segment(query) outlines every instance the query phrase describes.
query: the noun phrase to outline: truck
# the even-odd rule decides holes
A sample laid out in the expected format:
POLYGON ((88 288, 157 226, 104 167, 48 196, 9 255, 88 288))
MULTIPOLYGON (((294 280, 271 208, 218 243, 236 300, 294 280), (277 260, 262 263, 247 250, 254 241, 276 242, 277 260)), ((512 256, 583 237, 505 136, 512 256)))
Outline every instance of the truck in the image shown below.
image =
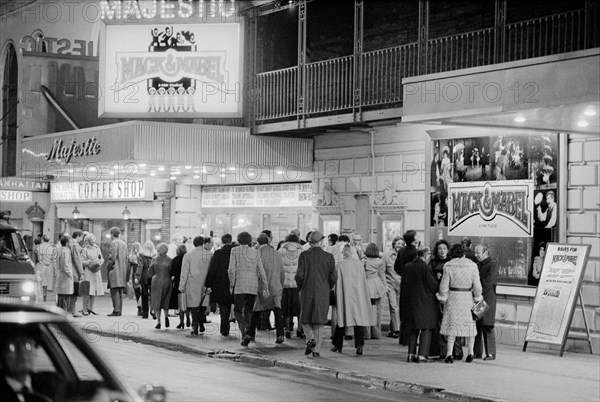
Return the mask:
POLYGON ((35 266, 30 257, 22 235, 19 229, 11 225, 8 220, 0 219, 0 302, 9 302, 18 301, 36 303, 39 284, 39 275, 36 275, 35 266))

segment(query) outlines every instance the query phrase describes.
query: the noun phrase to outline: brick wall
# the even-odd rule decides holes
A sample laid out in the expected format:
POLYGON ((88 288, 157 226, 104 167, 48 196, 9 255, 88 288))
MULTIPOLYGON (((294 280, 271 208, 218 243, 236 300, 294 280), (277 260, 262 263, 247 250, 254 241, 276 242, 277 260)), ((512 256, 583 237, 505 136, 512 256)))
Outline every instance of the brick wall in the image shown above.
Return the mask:
MULTIPOLYGON (((567 206, 567 242, 575 244, 588 244, 592 246, 582 285, 582 293, 589 325, 593 335, 594 348, 597 353, 600 348, 600 236, 600 138, 596 135, 569 135, 568 146, 567 206)), ((583 315, 579 307, 575 311, 572 326, 575 330, 582 330, 584 326, 583 315)), ((586 342, 577 341, 572 344, 576 350, 589 351, 588 347, 586 342)))

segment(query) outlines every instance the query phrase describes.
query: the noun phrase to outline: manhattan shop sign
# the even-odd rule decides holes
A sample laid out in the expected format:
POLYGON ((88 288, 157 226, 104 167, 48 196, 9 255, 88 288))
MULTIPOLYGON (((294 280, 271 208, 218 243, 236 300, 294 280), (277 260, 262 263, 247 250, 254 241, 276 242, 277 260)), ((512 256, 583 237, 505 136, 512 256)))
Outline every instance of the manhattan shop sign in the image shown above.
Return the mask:
POLYGON ((515 180, 513 181, 471 182, 449 183, 448 190, 448 234, 458 236, 526 237, 533 237, 533 180, 515 180))

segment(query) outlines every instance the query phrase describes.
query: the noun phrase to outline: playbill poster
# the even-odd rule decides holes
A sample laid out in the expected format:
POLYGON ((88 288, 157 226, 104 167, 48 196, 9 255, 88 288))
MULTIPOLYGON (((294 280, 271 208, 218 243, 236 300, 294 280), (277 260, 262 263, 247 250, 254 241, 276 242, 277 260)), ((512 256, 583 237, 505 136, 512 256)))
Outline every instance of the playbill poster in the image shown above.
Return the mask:
POLYGON ((587 260, 589 245, 565 244, 549 243, 547 249, 539 284, 527 331, 526 341, 530 341, 557 344, 561 344, 567 335, 583 274, 587 260))

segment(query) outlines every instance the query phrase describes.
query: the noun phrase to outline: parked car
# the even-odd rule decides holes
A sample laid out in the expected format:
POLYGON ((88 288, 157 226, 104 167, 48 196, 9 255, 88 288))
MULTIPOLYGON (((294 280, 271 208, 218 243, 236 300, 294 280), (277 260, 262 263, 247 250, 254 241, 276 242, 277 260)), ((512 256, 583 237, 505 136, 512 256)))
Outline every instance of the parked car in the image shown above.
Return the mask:
POLYGON ((19 229, 0 219, 0 301, 8 301, 15 300, 29 302, 35 302, 38 286, 38 278, 19 229))
POLYGON ((143 387, 139 394, 130 388, 112 365, 70 324, 64 311, 55 307, 47 307, 25 303, 0 303, 0 401, 93 401, 97 402, 122 401, 164 401, 166 393, 162 387, 155 389, 151 386, 143 387), (23 390, 19 384, 30 384, 25 396, 14 389, 23 390))

